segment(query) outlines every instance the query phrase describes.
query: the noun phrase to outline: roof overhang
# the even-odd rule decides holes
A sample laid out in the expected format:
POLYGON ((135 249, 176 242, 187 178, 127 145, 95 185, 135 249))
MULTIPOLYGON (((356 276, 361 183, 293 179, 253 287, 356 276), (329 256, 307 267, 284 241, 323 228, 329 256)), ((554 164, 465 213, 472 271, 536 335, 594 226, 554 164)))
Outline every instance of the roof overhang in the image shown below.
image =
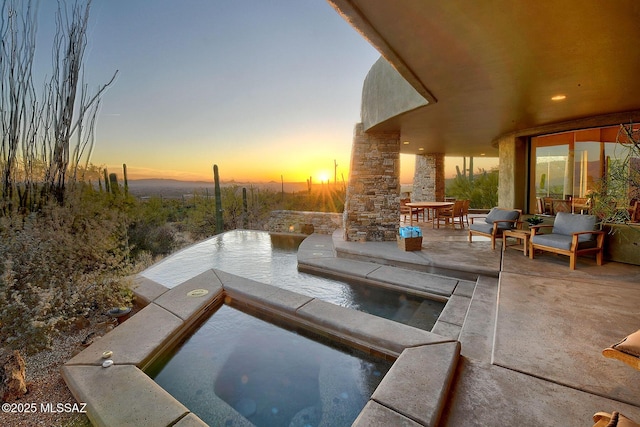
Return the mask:
POLYGON ((339 13, 370 42, 429 104, 373 125, 372 130, 400 130, 403 139, 412 143, 403 147, 403 152, 411 152, 409 147, 424 147, 426 152, 440 152, 449 155, 496 155, 492 142, 501 135, 556 123, 615 113, 640 110, 640 55, 637 48, 640 44, 640 3, 636 0, 618 0, 614 3, 595 0, 543 0, 534 2, 521 0, 491 0, 479 1, 457 0, 328 0, 339 13), (556 95, 564 95, 564 100, 553 100, 556 95))

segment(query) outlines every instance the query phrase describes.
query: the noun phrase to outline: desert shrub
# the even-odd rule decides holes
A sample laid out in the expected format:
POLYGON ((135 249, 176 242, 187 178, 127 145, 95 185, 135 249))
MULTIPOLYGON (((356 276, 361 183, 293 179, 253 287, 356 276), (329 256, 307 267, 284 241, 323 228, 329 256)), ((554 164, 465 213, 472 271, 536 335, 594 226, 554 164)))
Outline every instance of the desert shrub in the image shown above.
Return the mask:
POLYGON ((186 231, 188 232, 193 240, 200 240, 216 234, 216 227, 215 204, 213 198, 209 201, 203 201, 200 203, 196 203, 188 212, 184 222, 186 231))
POLYGON ((446 190, 447 195, 461 200, 470 199, 470 207, 478 209, 487 209, 498 205, 498 179, 499 177, 497 168, 490 171, 480 170, 475 174, 473 178, 463 175, 459 175, 448 184, 446 190))
POLYGON ((79 316, 87 316, 94 312, 105 312, 111 307, 129 304, 132 296, 127 277, 130 273, 126 236, 127 220, 120 210, 112 208, 100 194, 77 191, 68 196, 63 206, 53 203, 45 206, 40 212, 24 215, 13 213, 0 218, 0 284, 0 339, 12 348, 23 348, 31 352, 50 346, 52 336, 61 331, 79 316))
POLYGON ((185 229, 190 235, 193 240, 200 240, 212 236, 225 230, 243 228, 242 219, 243 221, 242 191, 241 187, 236 185, 221 188, 221 201, 223 217, 224 230, 216 230, 216 214, 215 197, 209 197, 196 192, 191 200, 184 223, 185 229))
POLYGON ((136 203, 130 206, 127 210, 127 214, 130 220, 127 237, 131 256, 135 259, 146 256, 145 253, 150 254, 153 258, 171 253, 176 248, 176 242, 175 233, 173 229, 168 223, 175 220, 176 209, 170 204, 165 203, 161 198, 153 197, 146 201, 136 203))
POLYGON ((222 198, 224 222, 227 229, 232 228, 263 229, 267 223, 272 210, 281 209, 282 196, 280 193, 267 189, 262 189, 252 186, 246 189, 247 197, 247 210, 246 217, 243 216, 243 195, 242 188, 238 186, 234 186, 228 190, 223 189, 222 198))
POLYGON ((175 233, 169 224, 164 224, 158 225, 140 220, 131 224, 128 231, 128 239, 132 254, 134 258, 145 256, 145 253, 149 253, 153 257, 170 254, 176 246, 176 242, 175 233))

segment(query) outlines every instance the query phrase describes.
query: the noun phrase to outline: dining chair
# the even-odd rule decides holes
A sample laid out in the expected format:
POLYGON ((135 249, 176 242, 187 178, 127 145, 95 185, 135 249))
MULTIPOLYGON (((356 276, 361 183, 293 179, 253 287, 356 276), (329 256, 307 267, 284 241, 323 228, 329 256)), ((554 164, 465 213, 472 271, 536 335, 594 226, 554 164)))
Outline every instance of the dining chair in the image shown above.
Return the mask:
POLYGON ((453 205, 449 208, 439 210, 437 217, 437 227, 439 228, 441 220, 445 222, 445 226, 451 225, 455 230, 456 226, 456 222, 459 224, 461 229, 464 229, 463 209, 465 201, 461 200, 456 200, 453 205))
POLYGON ((404 219, 402 220, 406 222, 406 215, 411 215, 409 216, 415 215, 417 222, 419 219, 419 214, 422 213, 423 223, 425 220, 424 208, 413 208, 406 205, 412 200, 409 198, 401 198, 400 201, 400 212, 404 219))
POLYGON ((469 226, 469 219, 468 215, 469 213, 470 201, 469 199, 465 199, 463 202, 463 207, 462 214, 465 220, 467 227, 469 226))

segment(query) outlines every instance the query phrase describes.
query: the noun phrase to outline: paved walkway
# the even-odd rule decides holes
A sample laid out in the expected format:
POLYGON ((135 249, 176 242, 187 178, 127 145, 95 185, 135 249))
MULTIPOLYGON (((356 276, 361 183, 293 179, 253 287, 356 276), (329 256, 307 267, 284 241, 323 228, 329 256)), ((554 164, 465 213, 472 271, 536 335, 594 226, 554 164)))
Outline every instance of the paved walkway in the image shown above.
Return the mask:
POLYGON ((505 425, 534 426, 550 422, 565 426, 591 426, 594 412, 617 410, 636 420, 640 420, 640 372, 601 355, 602 350, 640 327, 640 267, 610 262, 598 267, 589 257, 579 258, 576 270, 570 271, 567 257, 544 253, 532 260, 512 248, 503 253, 500 245, 492 252, 489 240, 475 237, 473 243, 468 243, 466 230, 435 229, 425 226, 422 252, 403 252, 394 242, 362 243, 345 242, 338 231, 332 237, 334 259, 313 251, 313 241, 299 255, 299 262, 315 264, 328 269, 339 268, 340 258, 460 278, 463 282, 477 280, 460 327, 433 332, 456 334, 461 344, 461 358, 440 424, 444 426, 472 426, 505 425))

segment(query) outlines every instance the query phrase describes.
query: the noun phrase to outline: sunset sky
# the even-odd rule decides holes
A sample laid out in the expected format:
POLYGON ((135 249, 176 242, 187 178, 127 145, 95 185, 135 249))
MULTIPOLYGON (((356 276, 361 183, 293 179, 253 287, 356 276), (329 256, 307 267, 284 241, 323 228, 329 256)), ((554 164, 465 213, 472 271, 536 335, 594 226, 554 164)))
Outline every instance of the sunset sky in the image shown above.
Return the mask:
MULTIPOLYGON (((212 180, 212 164, 218 164, 222 180, 262 182, 269 181, 296 181, 333 179, 336 160, 338 179, 347 178, 354 125, 360 121, 360 101, 364 77, 380 55, 323 0, 153 0, 94 0, 92 4, 87 53, 85 59, 86 82, 93 88, 107 82, 118 69, 118 78, 104 95, 97 126, 97 143, 90 162, 118 173, 126 162, 130 179, 147 177, 189 180, 212 180)), ((56 1, 40 1, 38 55, 42 69, 49 70, 56 1)), ((410 182, 413 175, 413 161, 403 156, 403 182, 410 182)))
MULTIPOLYGON (((130 178, 151 177, 212 180, 212 165, 217 163, 223 180, 280 181, 281 174, 286 181, 305 181, 310 175, 317 181, 322 173, 333 178, 335 160, 338 164, 338 174, 347 178, 353 128, 359 120, 362 83, 369 69, 380 55, 323 0, 182 0, 94 0, 92 4, 88 47, 85 62, 87 82, 93 89, 108 81, 115 71, 119 71, 118 78, 104 96, 97 127, 97 143, 91 162, 117 170, 126 162, 130 178)), ((51 33, 54 27, 55 1, 40 2, 38 54, 44 57, 43 64, 50 67, 51 33)))

